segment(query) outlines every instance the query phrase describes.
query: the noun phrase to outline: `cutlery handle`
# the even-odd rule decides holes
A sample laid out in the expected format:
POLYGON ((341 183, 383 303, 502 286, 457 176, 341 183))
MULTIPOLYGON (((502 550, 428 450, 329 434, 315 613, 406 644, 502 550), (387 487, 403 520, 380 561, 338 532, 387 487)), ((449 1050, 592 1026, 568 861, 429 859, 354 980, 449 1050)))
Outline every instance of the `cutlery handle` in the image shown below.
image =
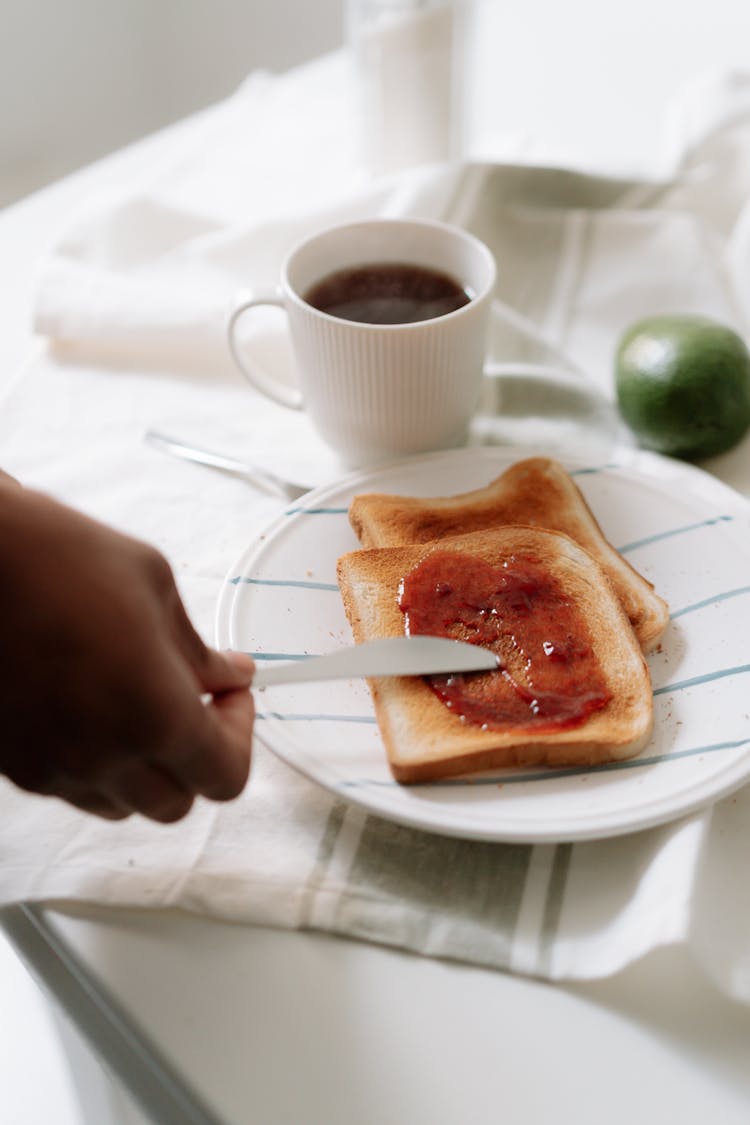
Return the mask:
POLYGON ((281 479, 269 471, 211 451, 196 447, 153 430, 147 430, 144 436, 145 440, 153 446, 182 459, 205 465, 239 478, 254 486, 271 494, 286 499, 296 499, 307 491, 307 488, 281 479))
POLYGON ((212 467, 243 478, 247 476, 249 468, 244 462, 204 449, 200 449, 178 440, 152 430, 147 430, 144 436, 146 441, 153 446, 186 460, 212 467))

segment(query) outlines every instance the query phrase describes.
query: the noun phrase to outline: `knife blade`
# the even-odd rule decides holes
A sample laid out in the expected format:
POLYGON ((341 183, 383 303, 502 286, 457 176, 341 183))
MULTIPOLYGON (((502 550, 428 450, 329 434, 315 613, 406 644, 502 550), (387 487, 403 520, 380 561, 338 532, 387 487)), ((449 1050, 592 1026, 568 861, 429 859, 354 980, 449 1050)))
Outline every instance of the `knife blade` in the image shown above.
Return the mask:
POLYGON ((448 639, 422 635, 379 639, 340 649, 330 653, 256 668, 252 687, 261 690, 267 687, 286 683, 384 676, 442 674, 498 669, 500 661, 492 651, 478 646, 448 639))

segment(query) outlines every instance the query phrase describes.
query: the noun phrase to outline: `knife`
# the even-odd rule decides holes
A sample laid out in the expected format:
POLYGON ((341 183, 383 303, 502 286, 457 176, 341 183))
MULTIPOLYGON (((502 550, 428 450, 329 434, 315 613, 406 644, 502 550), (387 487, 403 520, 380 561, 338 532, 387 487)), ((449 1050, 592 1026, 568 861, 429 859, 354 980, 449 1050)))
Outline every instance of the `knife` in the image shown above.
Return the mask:
POLYGON ((384 676, 442 674, 498 669, 500 661, 492 651, 475 645, 433 636, 418 635, 385 638, 343 648, 327 654, 256 668, 252 687, 262 690, 269 686, 297 682, 384 676))

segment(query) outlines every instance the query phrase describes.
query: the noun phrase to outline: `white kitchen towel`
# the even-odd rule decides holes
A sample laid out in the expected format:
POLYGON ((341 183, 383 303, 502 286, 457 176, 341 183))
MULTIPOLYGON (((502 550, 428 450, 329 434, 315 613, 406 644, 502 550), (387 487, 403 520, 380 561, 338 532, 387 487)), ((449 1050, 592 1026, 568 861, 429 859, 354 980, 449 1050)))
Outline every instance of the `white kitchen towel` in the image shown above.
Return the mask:
MULTIPOLYGON (((225 308, 238 288, 274 284, 285 252, 302 236, 326 223, 375 214, 420 214, 468 223, 498 251, 501 295, 534 316, 536 299, 524 289, 540 286, 553 246, 537 261, 540 244, 558 237, 588 239, 587 229, 573 229, 583 212, 597 216, 592 249, 612 277, 602 296, 620 299, 620 253, 631 240, 631 222, 659 228, 645 250, 651 258, 631 282, 635 290, 658 268, 640 298, 632 291, 613 319, 686 298, 690 306, 701 302, 700 277, 684 278, 677 293, 662 287, 661 273, 670 269, 672 222, 692 229, 675 237, 701 241, 712 273, 720 263, 729 270, 732 286, 747 284, 742 267, 748 171, 747 140, 750 76, 734 74, 693 86, 677 102, 671 114, 659 181, 644 183, 599 179, 560 169, 488 169, 493 182, 480 192, 476 170, 433 166, 378 180, 369 180, 356 161, 345 59, 313 64, 277 79, 255 76, 227 102, 197 122, 193 133, 150 178, 99 200, 87 199, 43 267, 35 306, 38 332, 78 358, 181 367, 222 368, 228 361, 224 335, 225 308), (524 224, 505 231, 502 219, 507 208, 524 208, 527 225, 537 218, 536 244, 526 249, 524 224), (465 187, 463 172, 471 172, 475 195, 465 187), (546 228, 565 218, 559 235, 546 228), (518 273, 518 254, 527 265, 518 273)), ((642 255, 638 243, 631 243, 625 263, 642 255)), ((667 280, 674 286, 681 274, 676 261, 667 280)))
MULTIPOLYGON (((505 377, 505 412, 484 414, 478 437, 488 441, 526 434, 538 442, 553 384, 545 384, 536 413, 525 381, 517 418, 510 417, 514 378, 550 367, 610 394, 612 349, 619 333, 635 316, 658 311, 701 311, 745 327, 750 305, 750 77, 732 76, 687 97, 675 118, 673 168, 659 183, 624 182, 563 170, 490 165, 419 169, 405 176, 369 184, 343 156, 323 169, 320 121, 340 139, 347 129, 333 93, 330 113, 290 126, 291 107, 303 105, 313 69, 279 79, 258 79, 204 121, 177 161, 72 224, 41 274, 36 324, 55 346, 10 389, 0 406, 0 439, 4 468, 101 518, 158 545, 169 556, 193 620, 210 641, 216 597, 228 568, 278 511, 278 502, 206 470, 169 461, 142 445, 143 429, 157 424, 317 481, 337 470, 304 418, 268 403, 243 385, 228 365, 223 340, 223 308, 236 286, 272 281, 285 248, 320 222, 367 213, 435 213, 472 228, 495 249, 500 270, 490 366, 505 377)), ((280 927, 313 927, 422 952, 555 979, 584 979, 612 973, 652 948, 685 942, 721 987, 750 1003, 750 897, 744 864, 750 851, 750 789, 682 821, 618 839, 536 846, 492 844, 444 838, 396 825, 345 804, 291 771, 258 746, 250 783, 241 798, 226 807, 200 802, 185 822, 165 828, 135 818, 113 826, 0 782, 0 903, 29 899, 172 907, 280 927)), ((711 465, 722 477, 750 488, 747 445, 711 465)))

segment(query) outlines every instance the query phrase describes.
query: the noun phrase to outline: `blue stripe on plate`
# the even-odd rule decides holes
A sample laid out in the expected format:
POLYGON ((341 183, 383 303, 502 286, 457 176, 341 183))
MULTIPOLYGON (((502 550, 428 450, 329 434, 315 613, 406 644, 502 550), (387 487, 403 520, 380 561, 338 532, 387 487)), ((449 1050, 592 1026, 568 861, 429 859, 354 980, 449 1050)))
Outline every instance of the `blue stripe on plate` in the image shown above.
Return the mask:
POLYGON ((262 586, 291 587, 321 590, 332 592, 338 592, 338 586, 335 584, 293 579, 272 579, 252 578, 239 575, 227 580, 233 585, 245 584, 262 586))
POLYGON ((744 586, 731 590, 725 591, 721 593, 684 607, 671 613, 670 617, 673 620, 684 615, 709 606, 717 604, 725 600, 750 593, 750 586, 744 586))
POLYGON ((714 681, 726 677, 743 674, 750 672, 750 664, 746 664, 718 670, 673 683, 654 689, 654 696, 678 691, 690 687, 714 681))
POLYGON ((619 547, 619 552, 623 554, 665 539, 717 524, 721 522, 731 522, 735 517, 725 514, 692 524, 655 534, 619 547))
POLYGON ((273 711, 268 711, 255 714, 257 719, 264 719, 273 718, 283 722, 331 722, 365 724, 374 725, 376 721, 374 716, 330 714, 314 713, 307 714, 303 713, 281 713, 273 711))
POLYGON ((573 477, 575 476, 592 475, 607 471, 607 470, 618 469, 622 467, 622 466, 616 463, 606 463, 605 465, 586 467, 570 471, 569 475, 573 477))
MULTIPOLYGON (((540 782, 591 774, 643 768, 657 764, 667 763, 681 759, 738 748, 749 745, 750 739, 741 739, 691 748, 682 751, 606 763, 585 767, 569 767, 542 769, 538 772, 520 774, 449 778, 417 784, 419 788, 433 787, 440 788, 482 786, 502 786, 507 784, 540 782)), ((399 785, 394 779, 360 779, 341 782, 341 788, 354 788, 362 786, 391 787, 399 785)))

